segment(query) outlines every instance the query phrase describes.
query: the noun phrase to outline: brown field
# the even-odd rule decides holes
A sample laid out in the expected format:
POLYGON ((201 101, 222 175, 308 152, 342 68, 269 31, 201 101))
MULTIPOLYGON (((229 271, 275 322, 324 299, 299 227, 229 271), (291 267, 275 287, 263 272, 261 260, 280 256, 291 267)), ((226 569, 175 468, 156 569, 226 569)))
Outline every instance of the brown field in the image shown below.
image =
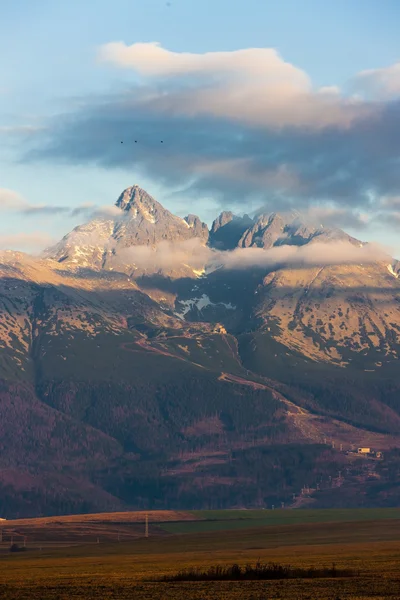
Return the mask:
POLYGON ((86 522, 88 523, 101 522, 113 523, 118 522, 131 522, 133 523, 144 522, 147 513, 150 522, 163 522, 197 520, 193 513, 181 511, 164 510, 166 511, 141 511, 119 512, 90 514, 59 516, 45 517, 30 519, 7 520, 3 523, 8 526, 17 526, 21 525, 34 524, 38 526, 49 525, 60 522, 67 523, 81 523, 86 522))
POLYGON ((159 523, 184 523, 188 521, 198 520, 194 515, 183 511, 134 511, 126 512, 105 513, 46 517, 31 519, 8 520, 0 523, 0 529, 2 533, 2 545, 0 542, 0 551, 9 548, 11 542, 29 546, 61 545, 66 546, 87 543, 107 542, 125 541, 144 537, 144 526, 146 515, 150 524, 151 534, 160 537, 168 535, 167 531, 158 526, 159 523))
MULTIPOLYGON (((71 517, 41 520, 42 535, 48 542, 28 541, 26 552, 8 553, 9 542, 3 543, 0 558, 0 599, 21 599, 66 600, 70 598, 180 600, 259 600, 276 599, 375 600, 386 598, 400 599, 400 520, 388 518, 369 520, 282 524, 254 527, 250 518, 247 528, 175 534, 163 531, 162 520, 154 518, 148 540, 142 537, 118 542, 105 535, 100 542, 80 543, 76 533, 79 527, 102 527, 104 532, 109 528, 115 537, 114 528, 125 520, 122 513, 105 522, 105 516, 71 517), (167 583, 156 581, 160 576, 175 573, 183 568, 253 563, 258 560, 302 567, 328 567, 335 563, 339 567, 351 568, 360 571, 360 575, 350 579, 289 580, 260 582, 255 581, 167 583), (69 542, 56 539, 60 524, 69 532, 69 542)), ((143 525, 132 517, 132 528, 143 525)), ((24 520, 19 526, 29 527, 29 520, 24 520)), ((171 513, 163 513, 171 524, 171 513)))

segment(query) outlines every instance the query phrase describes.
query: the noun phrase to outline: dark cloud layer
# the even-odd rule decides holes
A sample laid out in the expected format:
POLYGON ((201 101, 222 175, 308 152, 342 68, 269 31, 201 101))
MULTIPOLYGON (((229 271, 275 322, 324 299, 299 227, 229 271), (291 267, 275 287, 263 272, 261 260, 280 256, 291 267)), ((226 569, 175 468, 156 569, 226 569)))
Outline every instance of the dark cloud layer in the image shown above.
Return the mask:
POLYGON ((117 218, 121 215, 119 209, 114 206, 108 206, 104 207, 89 203, 83 204, 75 207, 49 204, 35 205, 31 204, 24 198, 16 192, 8 189, 0 188, 0 212, 6 212, 28 216, 51 216, 64 215, 70 218, 80 216, 88 220, 96 218, 117 218))
MULTIPOLYGON (((244 211, 251 199, 270 210, 296 208, 303 209, 328 204, 342 211, 347 211, 352 226, 363 226, 359 213, 376 211, 381 197, 398 196, 400 191, 400 101, 351 101, 335 94, 296 88, 288 93, 277 88, 275 101, 273 84, 259 89, 260 99, 254 104, 257 118, 244 112, 245 101, 238 103, 241 91, 240 80, 236 89, 231 80, 226 88, 226 115, 221 108, 226 83, 204 78, 208 63, 203 67, 201 78, 190 73, 193 58, 177 58, 164 50, 161 56, 157 79, 127 90, 123 96, 111 95, 94 100, 88 98, 74 113, 59 115, 38 138, 26 160, 60 161, 75 164, 92 163, 108 169, 124 168, 152 179, 172 189, 185 189, 187 194, 194 196, 211 195, 216 199, 244 211), (172 77, 163 76, 163 60, 168 60, 168 69, 185 70, 185 74, 172 77), (189 109, 199 94, 209 99, 210 105, 196 105, 196 110, 189 109), (286 112, 278 112, 281 97, 286 112), (290 109, 299 115, 297 119, 290 118, 290 109), (274 125, 273 116, 279 119, 279 125, 274 125), (315 123, 311 120, 315 108, 315 123)), ((113 49, 113 60, 121 60, 140 63, 141 57, 137 50, 130 54, 124 47, 113 49)), ((257 86, 245 90, 257 94, 257 86)))

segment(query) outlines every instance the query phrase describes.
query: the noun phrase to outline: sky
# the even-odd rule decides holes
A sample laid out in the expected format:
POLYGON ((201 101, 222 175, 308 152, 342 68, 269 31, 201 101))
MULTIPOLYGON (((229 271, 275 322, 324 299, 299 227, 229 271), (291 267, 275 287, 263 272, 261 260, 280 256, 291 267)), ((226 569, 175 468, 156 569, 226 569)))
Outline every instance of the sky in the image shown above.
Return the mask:
POLYGON ((270 212, 295 208, 327 225, 338 226, 361 239, 389 245, 400 259, 400 40, 398 33, 400 6, 398 0, 279 0, 98 0, 94 1, 17 0, 0 5, 0 247, 36 252, 57 240, 100 208, 112 205, 124 188, 138 183, 175 214, 195 213, 209 223, 223 208, 242 214, 261 209, 270 212))

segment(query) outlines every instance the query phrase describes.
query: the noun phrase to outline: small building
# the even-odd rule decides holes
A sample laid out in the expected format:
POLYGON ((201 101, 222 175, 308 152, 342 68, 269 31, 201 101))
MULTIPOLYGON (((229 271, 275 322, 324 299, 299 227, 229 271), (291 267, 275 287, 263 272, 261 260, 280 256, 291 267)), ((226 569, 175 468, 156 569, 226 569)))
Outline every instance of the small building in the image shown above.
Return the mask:
POLYGON ((371 449, 367 447, 359 447, 357 451, 358 454, 369 454, 371 453, 371 449))

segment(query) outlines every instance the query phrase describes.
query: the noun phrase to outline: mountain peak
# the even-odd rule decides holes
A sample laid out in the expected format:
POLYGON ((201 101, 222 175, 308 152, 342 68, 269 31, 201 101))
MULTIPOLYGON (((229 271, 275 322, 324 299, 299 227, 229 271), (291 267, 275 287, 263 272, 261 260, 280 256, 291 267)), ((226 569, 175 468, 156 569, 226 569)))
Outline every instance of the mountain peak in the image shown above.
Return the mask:
POLYGON ((245 232, 254 225, 253 220, 246 214, 242 216, 238 216, 229 211, 224 211, 213 221, 210 237, 210 246, 223 250, 230 250, 238 246, 239 241, 245 232))
POLYGON ((148 213, 148 212, 152 213, 156 210, 162 210, 161 205, 141 187, 136 184, 125 189, 118 198, 115 204, 117 207, 124 211, 129 212, 136 209, 136 211, 148 213))
POLYGON ((335 227, 326 227, 314 219, 306 216, 296 210, 292 210, 287 212, 259 213, 255 217, 253 226, 246 230, 240 240, 238 245, 242 247, 261 247, 267 249, 280 245, 302 245, 316 241, 322 242, 337 241, 344 241, 352 243, 354 245, 360 245, 360 241, 350 236, 340 229, 335 227))
POLYGON ((134 246, 146 246, 153 247, 162 242, 180 242, 194 238, 199 238, 204 245, 208 242, 208 228, 196 215, 190 215, 184 219, 172 214, 137 184, 125 189, 120 195, 114 205, 122 211, 123 219, 106 219, 94 220, 77 227, 55 246, 46 251, 45 256, 61 262, 65 261, 77 267, 89 267, 99 269, 116 269, 132 271, 131 257, 124 250, 134 246))

